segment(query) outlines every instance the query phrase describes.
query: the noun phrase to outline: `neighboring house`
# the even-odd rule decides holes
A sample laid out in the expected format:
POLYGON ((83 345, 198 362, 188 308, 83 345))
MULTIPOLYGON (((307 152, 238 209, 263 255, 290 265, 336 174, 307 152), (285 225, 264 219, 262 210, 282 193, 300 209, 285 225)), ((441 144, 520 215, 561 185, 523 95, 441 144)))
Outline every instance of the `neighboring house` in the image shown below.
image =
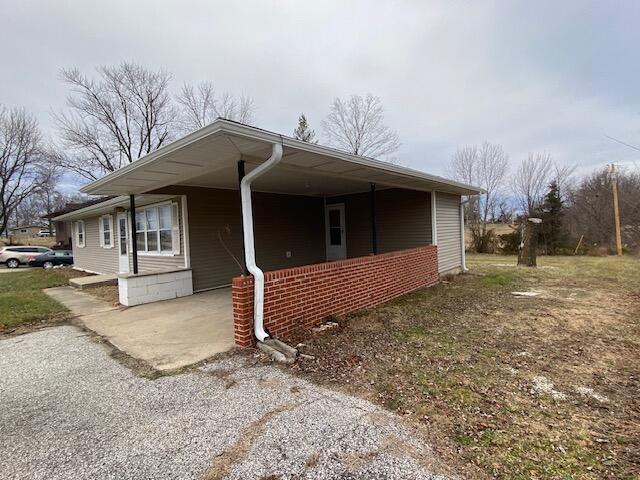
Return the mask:
POLYGON ((344 313, 371 306, 420 287, 437 283, 441 274, 464 271, 464 235, 461 196, 479 194, 478 188, 388 163, 349 154, 221 119, 82 188, 83 193, 113 196, 110 199, 57 217, 53 220, 73 222, 73 245, 75 266, 86 271, 105 274, 119 273, 120 303, 135 305, 232 285, 233 309, 237 344, 249 345, 254 341, 252 331, 259 340, 266 338, 265 327, 273 336, 286 336, 296 329, 317 324, 328 315, 344 313))
POLYGON ((49 228, 44 226, 38 225, 25 225, 23 226, 19 226, 9 229, 9 234, 11 237, 34 238, 39 237, 39 232, 44 229, 48 229, 49 228))
POLYGON ((53 219, 90 206, 103 202, 112 198, 113 197, 108 196, 81 202, 70 202, 66 204, 64 208, 50 213, 42 218, 49 219, 55 233, 56 244, 55 248, 66 249, 71 249, 73 244, 72 222, 68 220, 53 220, 53 219))

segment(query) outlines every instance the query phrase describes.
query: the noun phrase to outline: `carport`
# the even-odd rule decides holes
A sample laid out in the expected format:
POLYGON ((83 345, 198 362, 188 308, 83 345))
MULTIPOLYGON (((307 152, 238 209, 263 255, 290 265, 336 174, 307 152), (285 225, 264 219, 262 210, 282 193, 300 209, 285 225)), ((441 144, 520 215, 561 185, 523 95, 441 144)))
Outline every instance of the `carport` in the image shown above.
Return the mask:
MULTIPOLYGON (((253 127, 221 119, 154 152, 82 188, 83 193, 113 195, 129 200, 130 238, 158 229, 153 222, 137 231, 137 200, 147 195, 169 196, 174 220, 166 220, 165 232, 172 228, 173 239, 162 254, 154 244, 152 257, 142 241, 147 263, 139 272, 138 243, 132 242, 130 256, 133 271, 119 278, 121 304, 132 305, 233 285, 234 317, 237 344, 245 346, 253 342, 252 330, 259 341, 271 335, 286 337, 295 329, 312 326, 328 315, 340 314, 372 306, 421 287, 436 284, 440 273, 464 271, 464 258, 461 195, 477 194, 479 189, 430 174, 304 142, 253 127), (314 291, 301 291, 296 278, 306 285, 318 285, 314 291)), ((155 209, 168 209, 169 205, 144 207, 156 219, 155 209)))

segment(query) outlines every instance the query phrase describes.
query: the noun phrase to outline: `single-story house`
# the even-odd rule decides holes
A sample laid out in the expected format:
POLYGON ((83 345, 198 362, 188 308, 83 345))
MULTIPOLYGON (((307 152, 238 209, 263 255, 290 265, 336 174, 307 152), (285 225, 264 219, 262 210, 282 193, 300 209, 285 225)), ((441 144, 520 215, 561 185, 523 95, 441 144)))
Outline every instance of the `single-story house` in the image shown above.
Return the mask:
POLYGON ((60 216, 53 220, 73 222, 75 268, 102 274, 118 274, 120 303, 131 306, 231 286, 236 344, 247 345, 270 336, 285 337, 295 330, 318 324, 325 317, 372 306, 421 287, 437 283, 441 275, 465 270, 462 196, 479 194, 478 188, 400 166, 351 154, 219 118, 213 123, 81 188, 84 193, 112 197, 107 200, 60 216))
POLYGON ((49 220, 55 234, 56 248, 71 249, 73 244, 72 220, 54 220, 54 219, 77 210, 83 209, 90 206, 109 200, 112 197, 100 197, 82 202, 67 202, 64 207, 58 210, 52 212, 42 217, 43 218, 49 220))
POLYGON ((21 225, 15 227, 9 228, 9 232, 10 236, 15 237, 33 238, 38 237, 41 230, 48 230, 48 227, 40 225, 21 225))

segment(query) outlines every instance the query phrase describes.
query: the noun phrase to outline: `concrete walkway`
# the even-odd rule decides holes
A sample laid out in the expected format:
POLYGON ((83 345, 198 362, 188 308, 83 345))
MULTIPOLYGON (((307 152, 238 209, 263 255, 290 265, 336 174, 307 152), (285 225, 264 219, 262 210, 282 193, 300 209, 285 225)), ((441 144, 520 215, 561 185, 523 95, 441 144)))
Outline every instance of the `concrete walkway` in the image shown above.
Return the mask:
POLYGON ((231 294, 230 289, 214 290, 186 297, 127 308, 113 306, 88 294, 69 287, 58 287, 44 291, 70 309, 87 328, 107 338, 112 344, 132 357, 142 360, 158 370, 173 370, 198 362, 211 356, 234 348, 234 338, 231 294))
POLYGON ((123 480, 189 479, 340 479, 433 480, 436 461, 430 449, 402 419, 366 401, 321 388, 240 354, 214 361, 198 370, 151 380, 139 377, 108 355, 109 350, 73 326, 52 328, 0 341, 0 472, 3 480, 34 479, 50 480, 103 479, 123 480))

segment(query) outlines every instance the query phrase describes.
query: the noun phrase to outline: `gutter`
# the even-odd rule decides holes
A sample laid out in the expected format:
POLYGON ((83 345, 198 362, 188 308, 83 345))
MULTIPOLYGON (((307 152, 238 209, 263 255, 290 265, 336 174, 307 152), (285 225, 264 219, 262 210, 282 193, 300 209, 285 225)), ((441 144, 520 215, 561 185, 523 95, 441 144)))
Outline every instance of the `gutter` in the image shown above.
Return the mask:
POLYGON ((252 207, 251 189, 251 185, 254 180, 271 169, 281 161, 283 152, 283 148, 282 143, 272 143, 272 154, 267 161, 263 163, 246 175, 242 180, 240 184, 245 259, 247 270, 254 276, 254 333, 257 339, 261 342, 270 337, 264 329, 264 276, 263 271, 256 265, 254 231, 252 207))

